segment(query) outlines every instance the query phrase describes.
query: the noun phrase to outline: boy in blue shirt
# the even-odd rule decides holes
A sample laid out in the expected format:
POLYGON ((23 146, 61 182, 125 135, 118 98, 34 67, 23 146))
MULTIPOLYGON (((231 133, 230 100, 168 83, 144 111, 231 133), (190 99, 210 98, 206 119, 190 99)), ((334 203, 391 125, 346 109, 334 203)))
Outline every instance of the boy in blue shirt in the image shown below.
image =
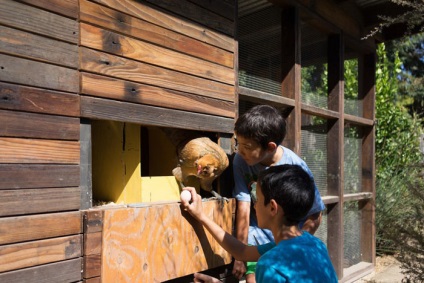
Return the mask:
MULTIPOLYGON (((258 173, 271 166, 286 164, 296 164, 301 166, 310 176, 313 180, 312 174, 305 162, 291 150, 281 145, 284 139, 286 132, 286 122, 277 109, 268 105, 257 105, 249 110, 238 118, 234 128, 237 151, 233 163, 233 172, 235 184, 233 195, 237 201, 236 223, 235 228, 237 238, 244 243, 251 245, 265 244, 274 241, 271 231, 258 227, 253 205, 255 197, 255 192, 251 186, 257 179, 258 173)), ((315 203, 305 217, 299 224, 300 228, 312 234, 318 229, 321 221, 321 211, 325 209, 325 206, 321 199, 319 192, 314 182, 315 196, 315 203)), ((246 283, 255 283, 255 262, 247 262, 247 270, 244 262, 236 261, 234 262, 233 273, 239 280, 246 272, 246 283)))
MULTIPOLYGON (((309 211, 313 205, 315 197, 315 186, 309 175, 299 165, 277 165, 260 172, 256 188, 256 198, 255 207, 258 224, 261 228, 268 229, 272 232, 275 242, 257 246, 246 245, 225 231, 203 213, 201 196, 197 194, 194 188, 188 187, 183 190, 189 190, 192 196, 191 202, 183 200, 182 207, 198 220, 209 231, 219 244, 237 259, 243 261, 257 261, 255 277, 258 283, 264 283, 273 282, 278 283, 317 282, 336 283, 338 280, 326 247, 323 242, 309 233, 300 229, 299 224, 309 211)), ((195 273, 194 282, 220 282, 218 279, 199 273, 195 273)))

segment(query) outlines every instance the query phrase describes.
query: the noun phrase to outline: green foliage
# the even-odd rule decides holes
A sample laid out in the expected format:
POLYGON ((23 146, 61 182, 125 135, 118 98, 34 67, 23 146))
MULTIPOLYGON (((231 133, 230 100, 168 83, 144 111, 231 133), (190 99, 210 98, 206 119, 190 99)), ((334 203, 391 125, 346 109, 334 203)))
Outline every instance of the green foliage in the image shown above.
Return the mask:
POLYGON ((398 102, 408 107, 410 113, 416 113, 422 117, 424 117, 424 32, 413 36, 392 41, 387 43, 387 55, 392 62, 394 61, 394 57, 397 53, 402 63, 401 66, 401 71, 397 76, 399 83, 398 102))
POLYGON ((421 133, 421 128, 419 119, 410 115, 405 108, 395 103, 398 89, 398 83, 396 76, 400 71, 401 63, 397 55, 394 64, 391 64, 386 55, 384 44, 380 44, 378 48, 379 61, 377 66, 376 81, 376 119, 377 117, 376 147, 377 180, 384 180, 397 174, 405 166, 419 163, 422 159, 422 155, 419 149, 419 140, 421 133))
POLYGON ((406 35, 410 35, 413 31, 418 29, 420 32, 424 32, 424 2, 421 0, 392 0, 390 1, 406 9, 405 11, 393 17, 384 14, 380 14, 377 16, 381 19, 381 23, 370 32, 365 38, 371 37, 380 32, 385 28, 397 24, 405 24, 407 27, 406 35))
POLYGON ((401 63, 396 53, 393 62, 387 59, 384 43, 378 46, 379 61, 377 65, 376 84, 377 89, 376 102, 376 117, 378 122, 376 133, 376 164, 377 168, 376 199, 376 216, 377 252, 397 254, 400 261, 410 278, 423 280, 422 274, 423 260, 422 254, 423 236, 423 210, 424 206, 422 173, 423 155, 419 149, 419 140, 422 133, 421 121, 416 116, 411 116, 403 106, 395 101, 399 88, 396 76, 400 71, 401 63))
POLYGON ((407 277, 409 282, 424 282, 424 182, 422 174, 424 167, 422 166, 417 170, 413 170, 416 174, 411 181, 407 183, 407 190, 408 206, 404 206, 402 215, 397 219, 395 221, 392 227, 388 232, 389 239, 397 244, 397 251, 396 258, 400 261, 403 272, 407 277))

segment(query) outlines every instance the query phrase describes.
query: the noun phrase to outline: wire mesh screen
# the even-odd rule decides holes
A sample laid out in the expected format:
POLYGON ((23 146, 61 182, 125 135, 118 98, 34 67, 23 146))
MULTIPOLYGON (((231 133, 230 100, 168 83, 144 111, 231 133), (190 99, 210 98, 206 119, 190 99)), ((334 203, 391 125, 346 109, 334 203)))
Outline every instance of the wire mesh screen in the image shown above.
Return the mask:
POLYGON ((327 178, 327 159, 328 125, 326 120, 318 117, 307 115, 302 115, 301 140, 301 157, 307 164, 314 176, 315 182, 322 196, 327 195, 327 185, 328 187, 327 178))
POLYGON ((362 191, 362 135, 360 127, 345 127, 344 132, 344 194, 357 193, 362 191))
POLYGON ((328 108, 328 87, 327 76, 328 72, 327 61, 327 49, 328 45, 327 40, 327 35, 320 32, 314 28, 302 22, 301 27, 301 82, 302 102, 306 104, 315 106, 326 109, 328 108))
POLYGON ((357 116, 362 117, 362 109, 363 109, 362 105, 363 101, 359 99, 358 82, 359 75, 358 68, 358 58, 351 58, 353 59, 348 59, 344 61, 344 111, 345 113, 357 116))
POLYGON ((361 219, 362 215, 357 202, 344 203, 344 258, 343 267, 346 268, 350 267, 362 261, 361 254, 361 219))
MULTIPOLYGON (((253 107, 260 104, 261 103, 257 103, 241 99, 239 101, 239 115, 241 115, 253 107)), ((287 118, 288 113, 291 109, 283 105, 281 105, 277 106, 273 105, 275 107, 280 111, 281 115, 285 118, 287 118)))
POLYGON ((281 27, 281 9, 275 6, 254 8, 250 10, 245 7, 244 3, 249 1, 239 1, 239 7, 243 8, 243 12, 239 18, 238 30, 239 48, 239 85, 248 88, 276 95, 281 95, 281 69, 282 63, 281 50, 282 46, 281 27))
POLYGON ((314 236, 318 237, 318 238, 326 244, 327 244, 328 234, 328 217, 327 210, 324 210, 322 214, 322 221, 318 229, 315 233, 314 236))

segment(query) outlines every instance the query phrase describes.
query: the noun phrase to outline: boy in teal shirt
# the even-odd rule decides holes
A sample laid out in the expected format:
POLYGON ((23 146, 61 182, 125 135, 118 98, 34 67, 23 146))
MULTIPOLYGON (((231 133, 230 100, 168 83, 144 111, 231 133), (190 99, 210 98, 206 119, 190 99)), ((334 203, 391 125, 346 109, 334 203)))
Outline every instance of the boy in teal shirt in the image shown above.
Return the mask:
MULTIPOLYGON (((338 282, 337 276, 331 262, 326 246, 320 240, 309 233, 300 229, 299 225, 313 205, 315 197, 314 183, 308 174, 299 165, 277 165, 260 172, 256 188, 257 200, 255 204, 256 215, 259 227, 271 230, 275 241, 264 245, 254 246, 246 245, 227 233, 218 225, 210 219, 203 213, 201 196, 196 193, 194 188, 183 188, 190 191, 192 196, 191 202, 182 201, 182 206, 202 224, 210 232, 220 245, 237 259, 243 261, 258 261, 255 275, 257 283, 320 282, 334 283, 338 282)), ((196 272, 194 282, 220 282, 219 280, 196 272)))

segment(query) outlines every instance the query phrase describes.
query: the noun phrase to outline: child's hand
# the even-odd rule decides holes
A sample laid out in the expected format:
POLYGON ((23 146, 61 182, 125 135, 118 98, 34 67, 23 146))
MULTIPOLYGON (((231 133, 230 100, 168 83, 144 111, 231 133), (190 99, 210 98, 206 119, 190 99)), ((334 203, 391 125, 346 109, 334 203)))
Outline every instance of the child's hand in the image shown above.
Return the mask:
POLYGON ((197 194, 195 188, 193 187, 187 187, 183 188, 183 191, 189 191, 191 194, 191 199, 190 201, 186 199, 181 199, 181 204, 184 210, 189 212, 192 216, 199 220, 201 217, 203 213, 201 196, 197 194))
POLYGON ((220 283, 221 281, 208 275, 207 275, 200 273, 195 273, 194 276, 194 282, 214 283, 220 283))

